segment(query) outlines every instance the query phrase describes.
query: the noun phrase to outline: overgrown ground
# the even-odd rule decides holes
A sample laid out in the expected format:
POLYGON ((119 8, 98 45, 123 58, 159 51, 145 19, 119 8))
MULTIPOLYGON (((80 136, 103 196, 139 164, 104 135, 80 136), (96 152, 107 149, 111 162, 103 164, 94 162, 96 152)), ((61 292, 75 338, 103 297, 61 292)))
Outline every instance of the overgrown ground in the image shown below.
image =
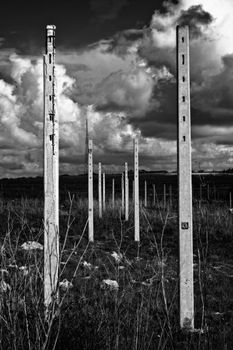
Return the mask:
POLYGON ((204 203, 194 203, 194 263, 195 291, 195 332, 186 334, 179 331, 178 284, 178 240, 176 211, 172 209, 164 210, 156 208, 141 208, 140 216, 141 228, 141 241, 139 245, 133 241, 133 213, 130 211, 130 220, 125 222, 120 213, 120 201, 114 210, 108 205, 102 220, 98 219, 98 207, 95 208, 95 244, 88 244, 86 227, 87 211, 85 201, 74 201, 70 198, 60 206, 60 232, 61 258, 60 281, 66 279, 72 283, 73 287, 68 289, 60 288, 60 301, 59 311, 47 324, 44 320, 43 299, 43 250, 24 251, 20 245, 27 241, 37 241, 43 244, 43 202, 38 200, 0 201, 1 263, 0 304, 0 349, 34 349, 117 349, 121 350, 128 349, 231 349, 233 345, 233 230, 232 215, 226 205, 220 202, 204 203), (117 282, 112 286, 105 283, 107 279, 117 282), (113 251, 119 255, 119 261, 113 255, 113 251))

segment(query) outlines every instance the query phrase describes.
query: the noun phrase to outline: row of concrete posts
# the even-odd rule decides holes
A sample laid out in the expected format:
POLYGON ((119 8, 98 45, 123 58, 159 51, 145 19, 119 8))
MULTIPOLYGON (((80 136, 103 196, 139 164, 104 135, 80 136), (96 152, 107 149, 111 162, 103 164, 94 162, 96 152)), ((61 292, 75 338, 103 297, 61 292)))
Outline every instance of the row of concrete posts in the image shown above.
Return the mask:
MULTIPOLYGON (((178 99, 178 128, 177 143, 178 165, 178 187, 179 207, 178 212, 179 220, 178 224, 179 236, 179 279, 180 311, 180 324, 181 328, 194 329, 194 303, 193 280, 193 241, 192 208, 191 167, 191 138, 190 107, 190 84, 189 61, 189 30, 187 26, 177 28, 177 77, 178 99)), ((58 164, 59 157, 58 150, 58 118, 56 109, 55 68, 55 25, 48 25, 46 37, 46 52, 44 56, 44 301, 47 309, 52 302, 57 302, 58 296, 59 243, 59 214, 58 205, 59 201, 58 192, 58 181, 59 177, 58 164)), ((139 242, 139 206, 138 167, 138 143, 135 138, 134 145, 134 206, 135 240, 139 242)), ((90 169, 93 161, 91 151, 88 156, 88 177, 90 184, 93 183, 93 174, 90 169)), ((93 222, 93 203, 89 205, 89 223, 93 222)), ((94 239, 91 235, 91 225, 89 225, 89 231, 90 239, 94 239)), ((92 143, 89 143, 89 150, 92 150, 92 143)))

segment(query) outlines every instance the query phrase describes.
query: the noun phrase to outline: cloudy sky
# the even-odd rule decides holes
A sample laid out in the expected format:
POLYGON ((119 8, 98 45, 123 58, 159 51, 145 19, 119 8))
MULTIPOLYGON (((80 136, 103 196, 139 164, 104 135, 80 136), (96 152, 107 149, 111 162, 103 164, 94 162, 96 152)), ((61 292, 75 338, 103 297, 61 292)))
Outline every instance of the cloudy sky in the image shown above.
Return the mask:
POLYGON ((178 1, 126 0, 76 0, 76 2, 47 2, 46 6, 41 2, 19 2, 13 6, 11 2, 5 2, 0 27, 0 177, 34 176, 42 175, 43 111, 43 95, 42 57, 44 50, 46 24, 53 24, 57 25, 56 38, 56 66, 59 116, 60 122, 60 173, 74 174, 83 171, 85 147, 85 120, 88 115, 89 122, 89 132, 94 144, 94 162, 102 161, 108 171, 119 171, 126 160, 132 167, 132 138, 136 135, 140 135, 140 167, 149 170, 176 170, 176 76, 175 29, 177 24, 190 24, 190 29, 192 128, 193 169, 219 170, 233 166, 233 41, 231 37, 233 26, 233 0, 182 0, 178 1))

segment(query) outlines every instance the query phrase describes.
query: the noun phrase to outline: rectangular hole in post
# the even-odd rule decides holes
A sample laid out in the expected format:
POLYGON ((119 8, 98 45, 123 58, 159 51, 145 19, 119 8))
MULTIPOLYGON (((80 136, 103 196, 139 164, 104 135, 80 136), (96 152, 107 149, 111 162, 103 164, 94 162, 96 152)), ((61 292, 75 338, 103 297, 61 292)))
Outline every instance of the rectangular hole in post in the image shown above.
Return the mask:
POLYGON ((51 101, 52 100, 52 96, 50 94, 49 96, 49 100, 51 101))
POLYGON ((51 64, 51 59, 52 57, 51 56, 53 55, 49 54, 49 64, 51 64))
POLYGON ((185 96, 182 96, 182 102, 185 102, 185 96))
POLYGON ((52 42, 52 38, 53 37, 49 36, 49 42, 52 42))
POLYGON ((185 63, 185 56, 186 55, 182 54, 182 65, 186 64, 185 63))
POLYGON ((183 122, 185 122, 185 118, 186 119, 184 115, 183 117, 183 122))
POLYGON ((183 141, 185 142, 186 141, 186 137, 184 135, 183 137, 183 141))
POLYGON ((49 81, 53 80, 52 79, 52 76, 50 74, 49 76, 49 81))
POLYGON ((184 37, 182 37, 182 43, 184 43, 184 37))
POLYGON ((183 76, 182 79, 183 82, 185 82, 185 76, 183 76))

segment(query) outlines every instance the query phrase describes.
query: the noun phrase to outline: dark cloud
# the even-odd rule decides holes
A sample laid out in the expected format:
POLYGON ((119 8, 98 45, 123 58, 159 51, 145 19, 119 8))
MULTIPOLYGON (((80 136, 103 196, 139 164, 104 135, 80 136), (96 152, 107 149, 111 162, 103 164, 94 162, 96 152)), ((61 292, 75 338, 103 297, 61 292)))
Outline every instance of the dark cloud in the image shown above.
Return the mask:
POLYGON ((93 98, 93 101, 97 109, 103 111, 124 111, 138 117, 143 117, 149 105, 150 100, 153 87, 153 80, 143 69, 137 68, 127 72, 122 71, 114 72, 104 79, 98 84, 95 87, 93 98))
POLYGON ((129 53, 129 49, 134 43, 143 38, 144 34, 144 30, 142 29, 130 29, 119 32, 115 35, 113 37, 109 43, 109 52, 113 52, 118 55, 120 56, 124 56, 129 53))
POLYGON ((18 164, 14 162, 9 161, 3 162, 5 161, 0 161, 0 167, 11 170, 20 170, 24 169, 24 165, 22 164, 18 164))
POLYGON ((192 6, 186 11, 181 11, 181 14, 177 22, 180 26, 188 25, 190 29, 190 35, 193 37, 198 37, 202 35, 202 28, 209 25, 213 20, 213 18, 211 14, 203 10, 203 9, 202 5, 195 5, 197 6, 192 6))
POLYGON ((97 0, 91 0, 90 3, 90 8, 93 13, 93 17, 92 20, 95 21, 108 21, 113 20, 118 17, 118 15, 123 8, 129 4, 129 0, 101 0, 95 1, 97 0))

